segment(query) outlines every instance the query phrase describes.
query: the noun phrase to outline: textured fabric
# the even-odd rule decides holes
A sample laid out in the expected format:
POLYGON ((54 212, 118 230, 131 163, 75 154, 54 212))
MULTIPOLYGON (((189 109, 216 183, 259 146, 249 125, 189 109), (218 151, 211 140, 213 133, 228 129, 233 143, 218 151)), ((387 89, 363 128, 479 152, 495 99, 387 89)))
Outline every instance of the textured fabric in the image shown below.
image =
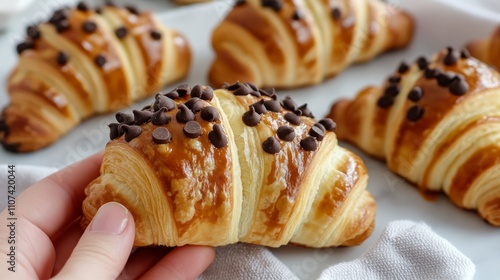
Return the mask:
MULTIPOLYGON (((475 271, 475 265, 451 244, 431 230, 426 224, 409 221, 396 221, 389 223, 378 242, 361 257, 353 261, 335 264, 323 271, 319 280, 338 279, 447 279, 453 280, 473 279, 475 271)), ((200 278, 200 280, 239 279, 253 280, 262 279, 299 279, 296 275, 267 249, 263 247, 249 244, 236 244, 216 248, 216 259, 200 278)), ((16 196, 35 182, 56 171, 55 168, 21 165, 16 165, 16 196)), ((1 186, 7 186, 7 176, 1 176, 0 181, 1 186)), ((7 174, 7 165, 0 165, 0 174, 7 174)), ((0 209, 5 208, 6 198, 0 201, 0 209)))
POLYGON ((472 279, 475 272, 475 265, 447 241, 436 234, 426 224, 407 221, 394 221, 388 225, 377 244, 362 257, 353 261, 337 264, 325 270, 320 277, 321 280, 332 279, 449 279, 457 280, 462 279, 472 279))

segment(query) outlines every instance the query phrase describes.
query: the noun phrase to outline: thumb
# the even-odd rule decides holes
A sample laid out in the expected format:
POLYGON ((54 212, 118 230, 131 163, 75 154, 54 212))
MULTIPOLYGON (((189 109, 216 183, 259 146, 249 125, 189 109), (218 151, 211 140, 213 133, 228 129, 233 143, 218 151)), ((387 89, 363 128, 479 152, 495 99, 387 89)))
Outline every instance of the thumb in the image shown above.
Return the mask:
POLYGON ((123 269, 130 254, 133 245, 135 234, 135 226, 133 218, 129 211, 119 203, 111 202, 100 207, 100 208, 82 236, 62 270, 56 275, 55 279, 116 279, 123 269))

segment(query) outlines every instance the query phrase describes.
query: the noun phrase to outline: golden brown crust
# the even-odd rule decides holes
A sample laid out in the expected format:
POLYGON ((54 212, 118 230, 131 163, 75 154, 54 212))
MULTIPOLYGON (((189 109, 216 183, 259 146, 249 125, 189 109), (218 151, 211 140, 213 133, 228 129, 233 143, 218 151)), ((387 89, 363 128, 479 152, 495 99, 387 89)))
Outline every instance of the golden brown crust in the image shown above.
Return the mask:
POLYGON ((482 61, 487 64, 495 67, 500 70, 500 27, 497 27, 489 37, 478 40, 467 44, 466 47, 469 51, 471 55, 482 61))
POLYGON ((201 91, 212 92, 208 86, 197 86, 191 90, 183 86, 163 95, 157 94, 155 103, 141 111, 134 111, 134 116, 116 115, 121 124, 112 124, 111 140, 107 145, 100 176, 85 189, 87 197, 83 204, 84 218, 81 225, 86 226, 100 206, 109 201, 118 201, 130 207, 136 221, 136 245, 169 245, 199 244, 216 246, 234 243, 238 241, 275 247, 290 243, 313 247, 344 246, 358 244, 370 235, 375 215, 375 204, 371 195, 365 191, 367 179, 366 169, 360 159, 337 145, 333 124, 325 119, 321 125, 314 120, 307 106, 299 106, 289 98, 280 100, 275 93, 263 91, 250 84, 237 83, 213 92, 212 99, 198 100, 201 91), (158 122, 158 115, 169 116, 170 122, 158 122), (216 110, 218 118, 211 119, 205 113, 216 110), (193 122, 199 124, 198 130, 186 131, 193 122), (224 133, 213 139, 218 124, 224 133), (168 137, 159 139, 159 131, 167 131, 168 137), (178 92, 188 92, 186 96, 176 98, 178 92), (171 109, 159 110, 162 105, 171 109))
POLYGON ((63 9, 56 11, 49 21, 29 28, 27 40, 17 46, 20 57, 18 64, 9 77, 8 88, 11 100, 8 108, 3 111, 1 118, 4 127, 0 133, 0 142, 18 152, 29 152, 47 146, 69 131, 84 119, 96 114, 112 111, 130 104, 134 101, 154 93, 166 84, 186 76, 190 65, 190 48, 184 37, 175 31, 164 27, 148 12, 139 12, 111 6, 105 6, 98 12, 92 9, 63 9), (13 104, 27 103, 28 96, 41 101, 40 105, 18 113, 12 113, 22 107, 13 104))
POLYGON ((379 88, 369 88, 362 92, 352 101, 342 100, 334 104, 329 115, 338 123, 339 138, 350 141, 369 153, 387 161, 388 168, 417 185, 424 192, 435 192, 442 191, 447 194, 452 202, 462 208, 478 210, 487 221, 499 227, 498 198, 499 181, 500 157, 500 113, 500 75, 489 67, 473 58, 469 58, 468 54, 449 48, 437 54, 430 62, 421 57, 412 67, 403 65, 379 88))
POLYGON ((413 19, 406 13, 377 0, 307 1, 279 1, 269 6, 264 7, 260 0, 248 0, 233 7, 221 24, 213 31, 212 42, 216 55, 208 76, 211 85, 220 86, 225 82, 246 81, 252 82, 260 86, 286 88, 318 84, 327 77, 334 76, 353 63, 366 61, 385 51, 406 47, 411 41, 413 34, 413 19))

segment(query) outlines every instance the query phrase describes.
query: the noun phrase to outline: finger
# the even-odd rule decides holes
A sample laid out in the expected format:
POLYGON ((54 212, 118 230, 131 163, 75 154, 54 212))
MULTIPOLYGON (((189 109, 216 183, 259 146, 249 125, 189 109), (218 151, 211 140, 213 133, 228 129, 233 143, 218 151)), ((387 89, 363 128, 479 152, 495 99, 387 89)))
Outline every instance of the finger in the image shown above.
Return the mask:
POLYGON ((118 278, 120 280, 138 279, 144 274, 159 261, 172 249, 168 247, 153 247, 149 248, 140 248, 135 252, 131 255, 124 269, 118 278))
POLYGON ((74 249, 78 243, 84 232, 80 225, 80 219, 77 219, 63 232, 60 234, 54 242, 55 254, 55 260, 53 269, 52 274, 53 276, 59 273, 62 268, 65 264, 71 255, 74 249))
POLYGON ((19 196, 17 200, 18 210, 18 218, 22 218, 26 219, 44 232, 48 237, 53 238, 55 234, 81 215, 81 205, 84 198, 84 188, 94 179, 99 176, 99 170, 102 159, 102 152, 101 152, 51 175, 35 184, 19 196))
POLYGON ((111 202, 102 206, 98 211, 60 272, 55 278, 66 279, 116 279, 123 269, 130 254, 134 240, 135 230, 135 226, 133 218, 128 210, 120 204, 115 202, 111 202))
POLYGON ((168 276, 168 279, 195 279, 209 266, 214 259, 215 255, 215 251, 212 247, 200 246, 192 246, 189 245, 175 248, 146 273, 141 279, 147 280, 162 279, 168 276))

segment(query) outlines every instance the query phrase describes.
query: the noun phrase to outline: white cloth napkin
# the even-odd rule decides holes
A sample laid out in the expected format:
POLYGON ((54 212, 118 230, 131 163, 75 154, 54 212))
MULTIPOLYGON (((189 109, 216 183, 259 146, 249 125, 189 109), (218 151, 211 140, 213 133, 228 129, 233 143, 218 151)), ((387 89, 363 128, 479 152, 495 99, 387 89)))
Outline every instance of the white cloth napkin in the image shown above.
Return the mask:
MULTIPOLYGON (((435 233, 426 224, 402 220, 389 223, 377 243, 362 256, 354 261, 333 264, 321 273, 319 280, 338 279, 447 279, 453 280, 472 279, 475 273, 475 265, 465 256, 446 240, 435 233)), ((246 244, 235 244, 216 248, 216 260, 199 278, 200 280, 241 279, 251 280, 256 279, 299 279, 293 272, 267 249, 261 246, 246 244)), ((16 173, 17 195, 33 183, 54 172, 55 168, 40 167, 23 165, 16 165, 16 173)), ((0 174, 7 174, 7 165, 0 165, 0 174)), ((0 185, 7 186, 7 178, 0 178, 0 185)), ((1 199, 0 204, 0 209, 4 209, 6 199, 1 199)))

